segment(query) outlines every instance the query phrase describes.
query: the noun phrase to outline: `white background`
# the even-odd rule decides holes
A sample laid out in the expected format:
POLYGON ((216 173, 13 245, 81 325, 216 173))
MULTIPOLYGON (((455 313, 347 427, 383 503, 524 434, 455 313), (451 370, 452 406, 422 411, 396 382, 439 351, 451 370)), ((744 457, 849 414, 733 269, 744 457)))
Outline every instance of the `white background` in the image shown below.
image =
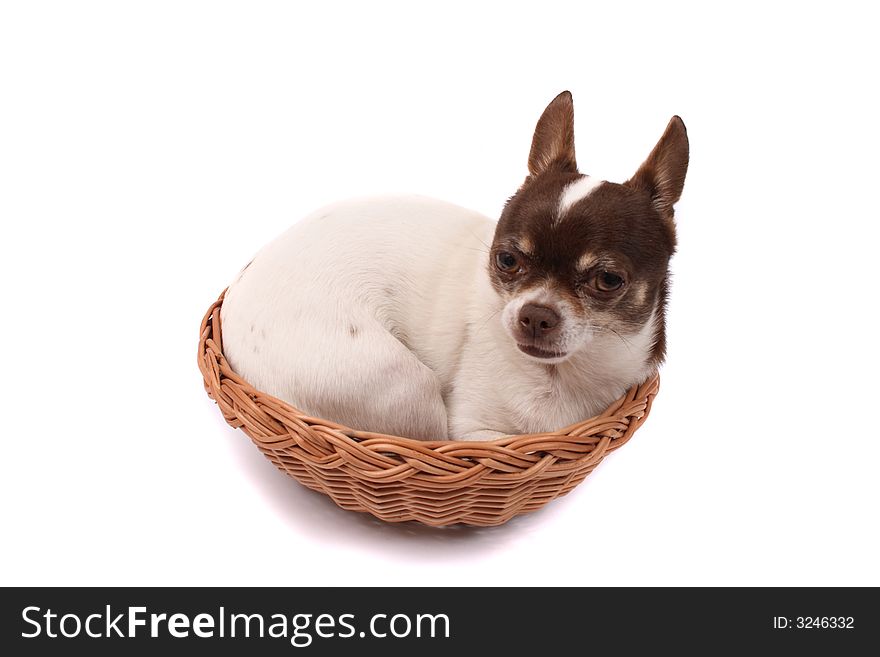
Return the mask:
POLYGON ((880 585, 877 395, 878 128, 876 23, 855 3, 736 3, 728 8, 543 1, 539 3, 341 3, 163 2, 5 3, 0 11, 0 347, 2 399, 0 584, 283 584, 880 585), (203 391, 195 355, 201 314, 259 247, 298 218, 326 202, 361 194, 417 191, 495 215, 523 179, 532 129, 545 104, 563 88, 575 94, 578 157, 582 171, 620 182, 634 172, 674 113, 684 117, 691 139, 691 166, 678 214, 680 240, 669 319, 670 350, 653 416, 626 447, 609 458, 571 495, 501 528, 436 530, 385 523, 344 511, 275 470, 241 433, 228 428, 203 391))

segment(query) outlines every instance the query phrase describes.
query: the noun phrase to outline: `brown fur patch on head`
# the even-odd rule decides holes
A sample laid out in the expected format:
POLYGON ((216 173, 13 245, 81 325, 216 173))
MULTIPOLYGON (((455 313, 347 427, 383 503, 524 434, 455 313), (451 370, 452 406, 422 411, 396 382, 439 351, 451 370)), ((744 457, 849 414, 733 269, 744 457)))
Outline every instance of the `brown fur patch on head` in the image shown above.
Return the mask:
POLYGON ((559 221, 553 221, 561 193, 578 175, 553 172, 531 180, 508 202, 496 229, 491 252, 515 251, 520 262, 519 271, 509 274, 490 264, 490 278, 497 289, 508 297, 543 284, 570 302, 575 311, 598 326, 624 334, 638 331, 657 309, 657 347, 653 355, 659 362, 665 345, 663 318, 668 262, 675 249, 674 225, 662 217, 646 192, 623 185, 604 183, 569 209, 559 221), (626 281, 618 294, 599 295, 592 286, 597 276, 606 271, 619 275, 626 281), (525 238, 534 247, 529 255, 517 250, 517 245, 525 238))
POLYGON ((665 311, 669 277, 668 264, 676 245, 673 206, 681 195, 688 164, 688 138, 682 119, 674 116, 657 144, 632 179, 623 184, 603 182, 560 213, 560 199, 567 186, 582 178, 577 169, 574 150, 572 95, 564 91, 549 104, 537 124, 529 157, 529 175, 515 195, 508 200, 497 225, 490 256, 489 273, 494 289, 507 298, 542 285, 569 301, 576 312, 596 326, 620 333, 637 332, 655 314, 656 334, 652 358, 657 365, 665 355, 665 311), (597 278, 607 273, 623 278, 623 286, 610 292, 597 289, 597 278), (516 267, 500 267, 498 258, 501 252, 515 255, 516 267))

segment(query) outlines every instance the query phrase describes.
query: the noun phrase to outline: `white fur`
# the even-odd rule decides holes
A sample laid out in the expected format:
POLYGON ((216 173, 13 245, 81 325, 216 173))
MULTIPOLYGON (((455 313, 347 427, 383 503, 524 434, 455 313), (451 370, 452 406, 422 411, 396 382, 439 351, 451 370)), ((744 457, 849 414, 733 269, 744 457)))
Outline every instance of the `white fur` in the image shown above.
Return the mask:
POLYGON ((569 209, 577 203, 590 195, 606 181, 585 175, 569 184, 563 189, 558 203, 556 221, 561 221, 569 209))
MULTIPOLYGON (((263 249, 230 287, 222 309, 223 349, 233 369, 258 388, 287 401, 306 412, 358 428, 420 438, 486 439, 506 434, 555 430, 600 412, 630 386, 648 376, 647 362, 654 337, 654 316, 639 333, 621 338, 584 323, 570 323, 569 357, 552 365, 521 353, 505 327, 511 312, 489 281, 487 246, 492 240, 495 222, 474 212, 419 196, 357 200, 330 206, 302 220, 263 249)), ((556 298, 564 321, 573 321, 575 314, 556 298)), ((535 299, 550 292, 538 289, 535 299)))

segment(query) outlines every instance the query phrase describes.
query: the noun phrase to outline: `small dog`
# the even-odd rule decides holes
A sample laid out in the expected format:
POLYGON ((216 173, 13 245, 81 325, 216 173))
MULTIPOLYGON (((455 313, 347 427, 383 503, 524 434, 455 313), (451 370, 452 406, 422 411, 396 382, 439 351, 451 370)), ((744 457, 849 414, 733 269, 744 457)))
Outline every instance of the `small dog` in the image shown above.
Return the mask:
POLYGON ((310 414, 363 430, 424 439, 490 440, 508 434, 553 431, 599 413, 632 386, 645 380, 664 359, 668 264, 676 243, 673 209, 682 192, 689 159, 688 137, 681 118, 673 117, 653 151, 631 179, 620 185, 579 173, 575 159, 572 97, 565 91, 550 103, 537 124, 528 160, 528 177, 506 204, 498 222, 450 204, 421 197, 381 198, 343 202, 315 212, 262 249, 230 287, 222 307, 223 347, 231 367, 254 386, 310 414))

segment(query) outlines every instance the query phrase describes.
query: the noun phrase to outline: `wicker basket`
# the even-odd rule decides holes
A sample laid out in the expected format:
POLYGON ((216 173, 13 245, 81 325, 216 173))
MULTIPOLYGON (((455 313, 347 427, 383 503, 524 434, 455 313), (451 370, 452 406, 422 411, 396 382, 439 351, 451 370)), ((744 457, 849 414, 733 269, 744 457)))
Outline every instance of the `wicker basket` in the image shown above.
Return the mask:
POLYGON ((343 509, 370 513, 383 520, 393 522, 415 520, 428 525, 441 526, 458 523, 481 526, 499 525, 519 514, 534 511, 578 485, 609 452, 625 444, 647 417, 660 380, 655 376, 631 390, 600 415, 552 433, 511 436, 488 442, 443 441, 430 442, 360 431, 301 413, 289 404, 257 390, 232 371, 222 352, 220 317, 223 294, 207 311, 201 325, 198 360, 208 395, 216 401, 229 425, 243 430, 271 462, 309 488, 328 494, 343 509))

